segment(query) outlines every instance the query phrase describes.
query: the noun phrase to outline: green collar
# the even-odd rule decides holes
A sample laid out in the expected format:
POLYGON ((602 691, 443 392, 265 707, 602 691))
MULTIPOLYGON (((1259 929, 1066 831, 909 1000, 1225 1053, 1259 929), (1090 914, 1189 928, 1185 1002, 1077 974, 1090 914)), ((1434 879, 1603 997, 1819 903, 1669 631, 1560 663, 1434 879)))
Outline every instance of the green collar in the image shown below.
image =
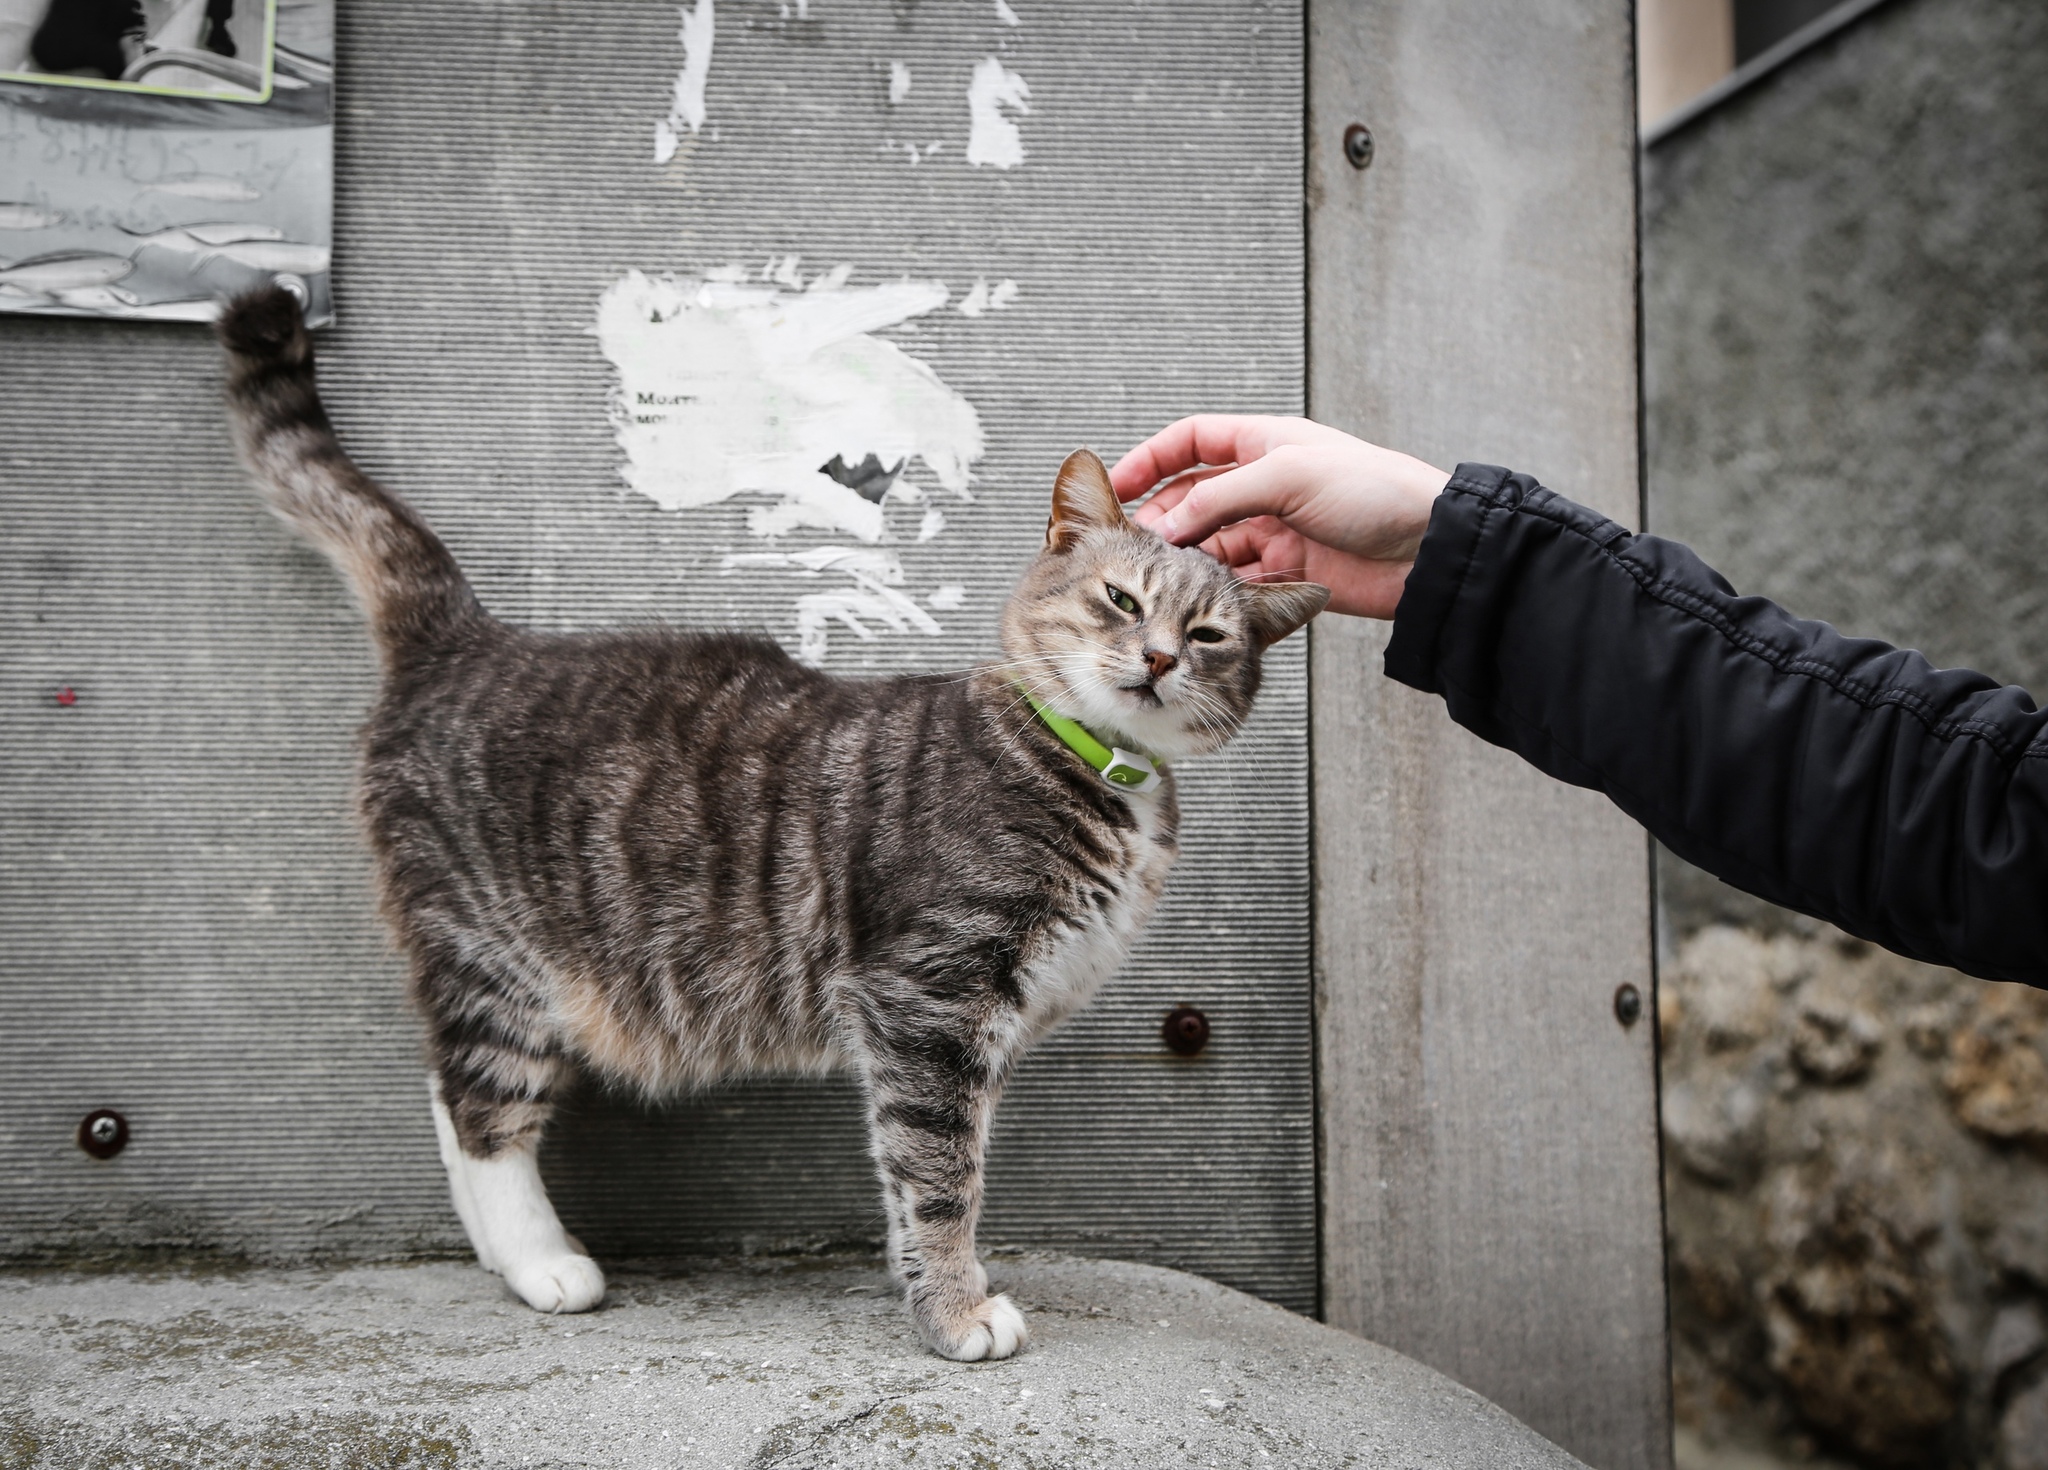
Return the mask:
POLYGON ((1151 792, 1162 783, 1159 768, 1152 758, 1119 748, 1107 746, 1077 722, 1057 713, 1026 692, 1020 690, 1040 719, 1070 748, 1102 776, 1104 780, 1122 791, 1133 793, 1151 792))

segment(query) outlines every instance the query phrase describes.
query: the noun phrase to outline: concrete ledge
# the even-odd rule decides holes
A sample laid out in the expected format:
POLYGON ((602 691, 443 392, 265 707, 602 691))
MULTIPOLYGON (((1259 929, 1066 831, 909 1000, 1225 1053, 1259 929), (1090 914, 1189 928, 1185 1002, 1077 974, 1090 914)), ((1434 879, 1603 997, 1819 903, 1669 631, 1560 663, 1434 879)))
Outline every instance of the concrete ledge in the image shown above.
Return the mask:
POLYGON ((1560 1470, 1580 1463, 1472 1392, 1404 1357, 1191 1275, 1124 1263, 1020 1255, 991 1261, 993 1281, 1025 1305, 1035 1336, 1023 1355, 998 1364, 954 1365, 921 1351, 881 1269, 859 1259, 781 1260, 614 1272, 607 1307, 585 1317, 534 1315, 474 1265, 445 1262, 307 1269, 40 1270, 0 1275, 0 1468, 148 1465, 398 1467, 944 1467, 1414 1466, 1560 1470))

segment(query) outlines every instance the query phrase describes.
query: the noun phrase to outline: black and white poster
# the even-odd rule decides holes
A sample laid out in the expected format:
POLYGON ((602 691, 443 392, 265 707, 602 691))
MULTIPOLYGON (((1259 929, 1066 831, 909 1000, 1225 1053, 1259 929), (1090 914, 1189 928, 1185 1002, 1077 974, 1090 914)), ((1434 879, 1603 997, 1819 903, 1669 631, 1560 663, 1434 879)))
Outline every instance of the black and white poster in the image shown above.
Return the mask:
POLYGON ((0 312, 191 321, 211 320, 221 299, 269 281, 299 294, 314 325, 331 319, 333 0, 0 0, 0 312))

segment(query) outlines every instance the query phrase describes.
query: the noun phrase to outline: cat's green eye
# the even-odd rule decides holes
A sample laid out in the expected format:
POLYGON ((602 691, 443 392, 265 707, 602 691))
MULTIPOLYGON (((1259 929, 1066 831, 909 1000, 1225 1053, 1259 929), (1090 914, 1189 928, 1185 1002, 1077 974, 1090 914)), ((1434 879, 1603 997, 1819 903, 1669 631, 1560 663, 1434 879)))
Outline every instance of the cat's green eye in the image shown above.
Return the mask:
POLYGON ((1135 599, 1118 587, 1106 584, 1106 591, 1111 602, 1124 612, 1134 616, 1139 614, 1140 608, 1135 599))
POLYGON ((1222 631, 1216 628, 1203 626, 1191 629, 1186 636, 1192 641, 1206 643, 1217 643, 1225 640, 1227 635, 1222 631))

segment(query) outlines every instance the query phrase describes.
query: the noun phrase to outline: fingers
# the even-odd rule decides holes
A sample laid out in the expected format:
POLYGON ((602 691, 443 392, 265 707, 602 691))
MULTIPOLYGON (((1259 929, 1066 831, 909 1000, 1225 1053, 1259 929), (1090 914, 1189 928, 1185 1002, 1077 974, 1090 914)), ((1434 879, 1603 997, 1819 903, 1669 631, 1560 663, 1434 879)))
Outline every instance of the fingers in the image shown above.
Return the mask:
POLYGON ((1187 472, 1174 478, 1164 485, 1131 514, 1133 518, 1141 527, 1151 528, 1201 481, 1229 472, 1230 466, 1209 466, 1187 472))
POLYGON ((1299 580, 1302 573, 1302 540, 1274 517, 1258 517, 1226 526, 1202 542, 1200 549, 1218 561, 1247 577, 1278 580, 1299 580), (1275 571, 1292 571, 1292 577, 1273 577, 1275 571), (1286 565, 1282 558, 1291 558, 1291 565, 1286 565))
POLYGON ((1285 426, 1298 422, 1264 416, 1205 414, 1181 419, 1161 430, 1126 453, 1111 471, 1111 482, 1122 500, 1134 499, 1163 480, 1199 466, 1227 466, 1256 460, 1275 442, 1284 442, 1285 426))
POLYGON ((1285 516, 1294 506, 1299 494, 1289 465, 1271 458, 1255 460, 1193 484, 1151 527, 1169 542, 1180 546, 1204 541, 1223 526, 1261 516, 1285 516))

